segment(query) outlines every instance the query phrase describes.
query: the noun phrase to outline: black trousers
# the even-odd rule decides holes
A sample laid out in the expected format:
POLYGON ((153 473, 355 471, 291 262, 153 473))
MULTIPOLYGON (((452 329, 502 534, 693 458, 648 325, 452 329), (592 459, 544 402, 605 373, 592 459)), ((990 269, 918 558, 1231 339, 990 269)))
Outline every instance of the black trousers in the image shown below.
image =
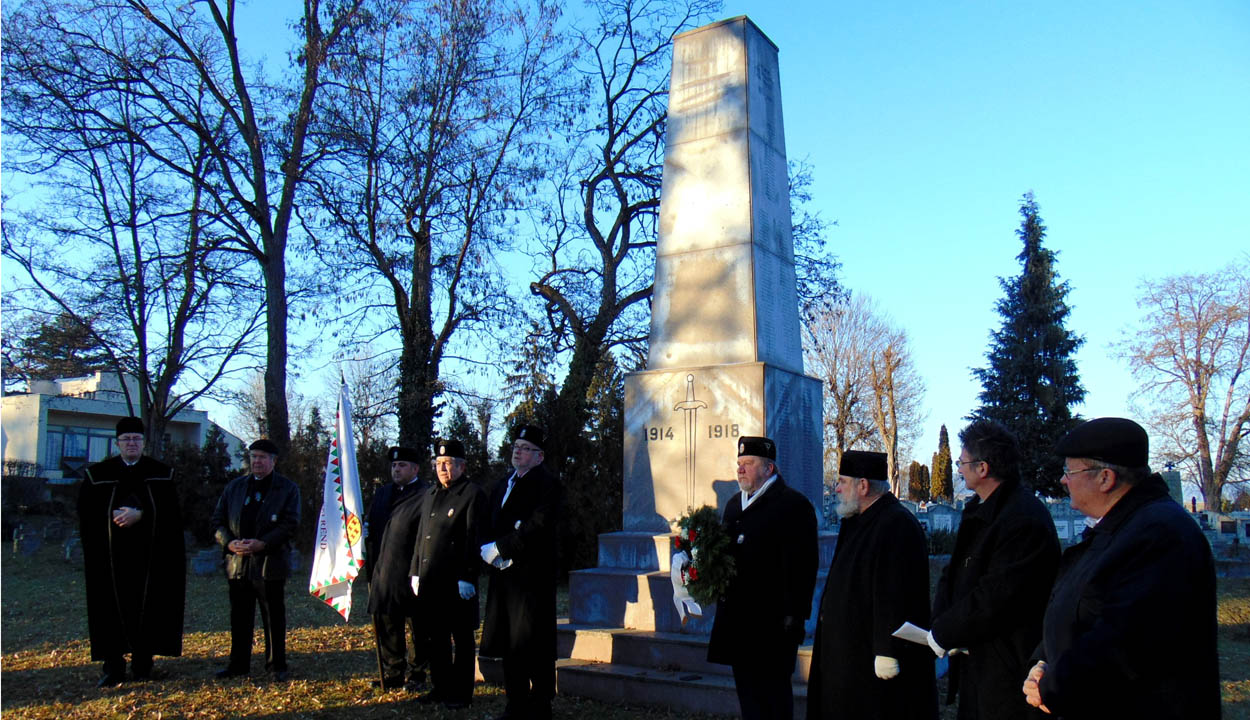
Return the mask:
POLYGON ((451 702, 471 702, 475 675, 475 632, 479 624, 477 595, 467 600, 459 598, 458 590, 454 589, 438 602, 422 604, 422 610, 425 618, 435 618, 434 622, 426 622, 431 675, 435 693, 441 700, 451 702))
POLYGON ((416 682, 423 682, 425 678, 425 667, 428 662, 427 641, 415 618, 404 614, 374 613, 372 617, 382 675, 387 679, 404 679, 406 670, 408 678, 416 682))
POLYGON ((551 716, 551 702, 555 692, 555 647, 553 641, 548 648, 546 642, 540 647, 528 647, 522 652, 514 652, 502 658, 505 684, 507 714, 534 720, 548 720, 551 716))
POLYGON ((287 670, 285 646, 286 617, 284 592, 286 578, 278 580, 228 580, 231 624, 231 648, 229 666, 232 670, 244 672, 249 669, 252 649, 255 609, 259 606, 265 641, 265 670, 279 672, 287 670))
POLYGON ((735 684, 743 720, 793 720, 793 690, 791 680, 795 663, 792 660, 788 666, 750 665, 736 664, 732 666, 735 684))

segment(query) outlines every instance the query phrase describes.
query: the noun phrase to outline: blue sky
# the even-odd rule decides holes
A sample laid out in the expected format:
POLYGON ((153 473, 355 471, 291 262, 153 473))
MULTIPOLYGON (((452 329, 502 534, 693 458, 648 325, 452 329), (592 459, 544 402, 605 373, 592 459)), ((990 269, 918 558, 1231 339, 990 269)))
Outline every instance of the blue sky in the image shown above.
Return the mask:
POLYGON ((1123 362, 1112 357, 1108 345, 1140 317, 1134 301, 1143 278, 1216 269, 1250 249, 1245 213, 1250 206, 1250 3, 1201 1, 1181 3, 1141 2, 859 2, 728 3, 724 15, 747 14, 779 47, 788 155, 809 158, 816 170, 815 199, 824 216, 839 223, 831 235, 847 287, 868 293, 910 334, 915 358, 927 383, 928 420, 915 454, 924 463, 936 448, 939 425, 946 423, 954 436, 974 406, 979 388, 968 369, 983 365, 988 333, 1000 325, 992 306, 1002 294, 996 278, 1018 274, 1018 198, 1032 189, 1048 229, 1047 246, 1059 252, 1058 272, 1071 286, 1071 328, 1087 338, 1077 360, 1088 395, 1079 412, 1088 417, 1130 414, 1129 395, 1136 387, 1123 362))
MULTIPOLYGON (((968 370, 982 365, 989 332, 1000 324, 992 306, 1001 295, 997 278, 1018 273, 1018 202, 1024 191, 1034 191, 1048 230, 1047 246, 1059 252, 1058 272, 1071 286, 1072 328, 1087 338, 1077 362, 1089 396, 1079 411, 1085 415, 1132 414, 1127 401, 1135 386, 1123 362, 1111 357, 1108 344, 1140 317, 1133 301, 1142 278, 1215 269, 1250 249, 1250 231, 1244 218, 1250 193, 1250 5, 1244 1, 1132 2, 727 2, 722 17, 747 14, 778 46, 789 157, 807 157, 815 168, 815 206, 836 223, 830 245, 843 264, 843 281, 852 291, 869 293, 910 334, 915 358, 926 381, 928 419, 914 453, 927 463, 943 422, 956 434, 979 391, 968 370)), ((240 33, 243 46, 283 68, 291 33, 283 14, 294 17, 301 5, 252 2, 242 7, 240 33)), ((324 379, 316 368, 303 376, 314 385, 324 379)), ((230 411, 220 407, 214 417, 228 423, 230 411)))

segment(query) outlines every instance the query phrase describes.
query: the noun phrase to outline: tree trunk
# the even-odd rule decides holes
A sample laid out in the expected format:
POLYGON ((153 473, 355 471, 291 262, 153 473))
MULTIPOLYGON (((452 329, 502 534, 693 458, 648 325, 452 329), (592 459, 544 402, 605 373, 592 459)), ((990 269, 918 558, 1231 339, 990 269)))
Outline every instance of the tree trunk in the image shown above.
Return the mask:
POLYGON ((278 445, 279 455, 285 455, 290 447, 290 422, 287 401, 287 365, 288 353, 287 338, 288 304, 285 288, 285 240, 274 239, 270 242, 265 265, 267 340, 267 355, 264 379, 266 424, 269 439, 278 445))

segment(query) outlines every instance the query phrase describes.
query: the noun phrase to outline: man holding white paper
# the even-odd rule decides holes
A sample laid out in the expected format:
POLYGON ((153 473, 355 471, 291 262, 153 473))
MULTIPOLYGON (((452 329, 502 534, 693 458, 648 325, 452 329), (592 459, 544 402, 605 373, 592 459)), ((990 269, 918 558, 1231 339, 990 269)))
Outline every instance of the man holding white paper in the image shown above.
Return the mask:
POLYGON ((1028 672, 1030 657, 1041 637, 1042 617, 1058 565, 1060 550, 1054 524, 1046 507, 1019 478, 1019 445, 1013 433, 998 422, 977 419, 958 435, 962 445, 955 467, 975 496, 966 503, 949 565, 943 571, 934 598, 932 627, 926 639, 939 658, 952 650, 948 703, 959 697, 958 720, 1007 720, 1039 717, 1040 712, 1024 702, 1019 691, 1021 678, 1028 672), (954 648, 968 649, 968 654, 955 654, 954 648))
POLYGON ((886 455, 874 452, 847 451, 842 454, 837 485, 837 513, 843 518, 833 559, 821 600, 809 679, 807 717, 824 719, 932 720, 938 717, 933 654, 927 648, 891 635, 906 621, 927 629, 929 622, 928 547, 920 523, 888 490, 886 455))

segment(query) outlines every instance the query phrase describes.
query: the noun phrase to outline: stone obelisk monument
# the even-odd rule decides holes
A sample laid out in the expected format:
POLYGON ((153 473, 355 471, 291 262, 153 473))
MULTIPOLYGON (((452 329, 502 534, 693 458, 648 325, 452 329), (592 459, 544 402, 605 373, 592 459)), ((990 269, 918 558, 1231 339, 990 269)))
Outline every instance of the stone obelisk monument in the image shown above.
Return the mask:
POLYGON ((736 437, 765 434, 778 442, 779 464, 787 483, 803 492, 819 508, 822 484, 821 385, 803 370, 777 49, 751 21, 742 16, 677 36, 674 47, 648 369, 626 378, 624 530, 663 532, 689 507, 721 506, 735 490, 736 437))
MULTIPOLYGON (((681 630, 672 602, 668 576, 672 523, 687 510, 707 504, 720 508, 737 489, 735 472, 737 437, 764 434, 777 441, 779 465, 785 480, 821 508, 822 477, 821 384, 803 373, 787 171, 776 46, 744 15, 677 35, 674 44, 648 369, 626 377, 623 532, 600 535, 598 568, 575 572, 570 580, 571 622, 653 630, 681 630)), ((696 632, 711 627, 706 620, 685 627, 696 632)))

